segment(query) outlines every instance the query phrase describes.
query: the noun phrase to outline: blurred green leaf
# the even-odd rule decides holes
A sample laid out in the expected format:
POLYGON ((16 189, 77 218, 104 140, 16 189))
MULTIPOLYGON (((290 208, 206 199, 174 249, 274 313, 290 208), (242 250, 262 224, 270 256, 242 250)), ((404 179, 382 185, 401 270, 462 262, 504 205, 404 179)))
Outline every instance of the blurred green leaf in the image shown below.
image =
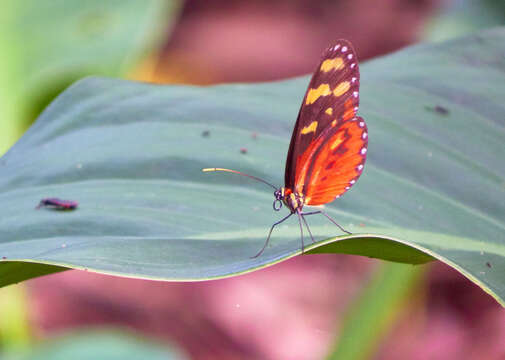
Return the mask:
POLYGON ((460 0, 456 1, 447 2, 445 9, 436 15, 425 29, 425 38, 430 40, 441 41, 461 36, 485 29, 505 24, 505 2, 502 0, 483 0, 479 1, 469 0, 460 0))
POLYGON ((32 340, 28 317, 28 310, 26 300, 26 288, 22 285, 15 285, 0 289, 0 351, 19 349, 28 346, 32 340))
POLYGON ((97 0, 80 1, 76 0, 29 1, 4 0, 0 14, 0 115, 0 153, 4 152, 25 131, 26 123, 36 115, 61 91, 77 79, 90 74, 96 74, 116 76, 123 75, 158 42, 165 33, 178 7, 179 1, 150 0, 146 1, 126 0, 101 1, 97 0))
MULTIPOLYGON (((73 85, 48 108, 24 137, 0 161, 0 259, 0 285, 9 284, 9 264, 31 262, 125 276, 175 281, 212 279, 240 274, 268 266, 301 253, 297 219, 291 219, 275 230, 271 245, 260 258, 250 259, 264 243, 269 226, 287 212, 272 212, 272 189, 233 174, 201 173, 200 168, 216 166, 234 168, 282 185, 284 160, 299 104, 309 80, 305 78, 265 84, 204 87, 178 86, 157 86, 110 79, 90 78, 73 85), (33 209, 41 198, 53 196, 80 201, 77 211, 63 212, 33 209), (240 152, 241 146, 248 149, 247 155, 240 152)), ((327 206, 328 212, 355 235, 327 239, 309 247, 315 252, 345 252, 410 263, 421 263, 434 258, 444 261, 483 288, 503 304, 505 296, 505 222, 505 149, 503 145, 505 118, 505 57, 505 29, 498 29, 444 43, 420 45, 362 65, 361 114, 367 121, 370 135, 369 156, 363 176, 348 194, 327 206)), ((342 234, 322 216, 313 216, 308 221, 317 240, 342 234)))
POLYGON ((110 360, 178 360, 187 359, 187 357, 165 346, 145 340, 127 333, 116 330, 105 330, 89 330, 77 332, 57 337, 33 347, 34 348, 24 351, 9 352, 2 355, 2 360, 66 360, 70 359, 75 360, 87 360, 91 359, 110 360))
POLYGON ((327 359, 363 360, 372 358, 382 340, 386 338, 405 304, 407 303, 420 279, 420 277, 424 271, 423 267, 413 267, 409 265, 389 263, 385 263, 374 275, 373 279, 357 300, 352 304, 334 346, 327 359))

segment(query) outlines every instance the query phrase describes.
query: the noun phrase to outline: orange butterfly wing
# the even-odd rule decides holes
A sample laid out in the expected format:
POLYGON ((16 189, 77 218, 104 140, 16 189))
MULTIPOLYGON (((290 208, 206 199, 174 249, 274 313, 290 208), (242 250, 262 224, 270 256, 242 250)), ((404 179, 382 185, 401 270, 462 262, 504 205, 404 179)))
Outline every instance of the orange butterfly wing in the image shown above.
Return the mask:
POLYGON ((326 49, 310 82, 302 103, 292 136, 286 162, 285 179, 285 187, 293 189, 299 160, 302 155, 331 124, 340 123, 355 117, 359 104, 359 83, 360 77, 356 54, 351 44, 346 40, 337 40, 335 45, 326 49))
POLYGON ((317 138, 301 157, 296 170, 295 189, 305 194, 305 205, 321 205, 332 201, 343 194, 353 186, 361 174, 365 163, 368 143, 368 130, 365 122, 360 116, 346 121, 336 126, 330 126, 317 138))

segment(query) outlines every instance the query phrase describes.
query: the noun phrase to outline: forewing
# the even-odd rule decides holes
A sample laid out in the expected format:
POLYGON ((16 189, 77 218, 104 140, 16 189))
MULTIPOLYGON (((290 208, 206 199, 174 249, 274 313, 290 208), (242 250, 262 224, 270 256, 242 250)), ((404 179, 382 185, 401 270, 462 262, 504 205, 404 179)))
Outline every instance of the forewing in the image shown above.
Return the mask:
POLYGON ((368 131, 365 121, 360 117, 356 117, 333 126, 331 125, 320 134, 300 157, 297 163, 295 185, 296 191, 305 194, 305 205, 321 205, 332 201, 343 194, 353 186, 361 174, 365 163, 368 143, 368 131))
POLYGON ((302 103, 292 136, 286 162, 285 187, 293 188, 298 159, 321 133, 335 120, 338 124, 355 117, 359 104, 359 70, 355 51, 349 42, 345 40, 338 40, 335 45, 329 48, 324 52, 321 60, 310 82, 302 103))

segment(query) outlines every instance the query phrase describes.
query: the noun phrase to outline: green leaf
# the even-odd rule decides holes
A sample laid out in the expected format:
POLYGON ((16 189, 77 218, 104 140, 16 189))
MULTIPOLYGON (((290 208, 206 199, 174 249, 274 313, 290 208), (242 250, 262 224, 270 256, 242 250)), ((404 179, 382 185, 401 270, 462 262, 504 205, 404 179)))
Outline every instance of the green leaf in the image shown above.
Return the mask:
POLYGON ((93 330, 89 330, 74 332, 63 336, 59 336, 24 351, 11 351, 3 354, 2 359, 7 360, 66 360, 70 358, 75 360, 88 359, 119 360, 134 360, 138 359, 153 360, 180 360, 188 358, 178 352, 156 343, 147 341, 141 338, 123 331, 108 329, 99 329, 93 330))
POLYGON ((162 35, 166 33, 169 21, 176 12, 178 1, 150 0, 146 1, 124 0, 103 1, 97 0, 80 1, 75 0, 30 1, 3 0, 0 16, 0 103, 0 153, 4 152, 21 134, 28 120, 32 120, 53 97, 77 79, 90 74, 97 74, 115 76, 123 75, 160 40, 162 35))
POLYGON ((353 302, 340 331, 334 347, 326 359, 344 359, 349 360, 370 359, 394 325, 404 306, 413 295, 413 291, 419 283, 424 267, 414 267, 402 264, 385 263, 378 270, 371 281, 355 303, 353 302))
POLYGON ((1 290, 0 303, 0 349, 4 351, 14 350, 26 347, 32 341, 32 337, 29 319, 26 289, 25 285, 9 286, 1 290))
MULTIPOLYGON (((89 78, 71 87, 48 108, 24 137, 0 161, 0 259, 0 285, 8 285, 6 265, 13 262, 31 262, 125 276, 175 281, 215 279, 252 271, 284 260, 301 253, 298 223, 293 217, 276 229, 269 248, 258 258, 250 259, 261 247, 271 224, 287 214, 285 209, 279 213, 272 212, 272 188, 231 173, 202 173, 200 168, 217 166, 236 169, 282 185, 284 160, 297 111, 308 81, 307 77, 275 83, 205 87, 151 85, 109 79, 89 78), (57 197, 80 201, 79 209, 67 213, 33 208, 43 197, 57 197)), ((483 288, 504 305, 505 240, 505 165, 504 159, 505 30, 501 28, 444 43, 420 45, 362 65, 360 113, 369 125, 369 156, 363 176, 348 194, 327 206, 327 211, 354 235, 346 236, 322 216, 308 217, 313 234, 321 241, 307 248, 315 252, 345 252, 410 263, 420 263, 436 258, 450 265, 483 288)))
POLYGON ((461 0, 460 1, 448 3, 444 10, 436 14, 431 19, 430 24, 424 29, 425 37, 429 39, 439 41, 446 40, 488 28, 504 24, 505 20, 505 3, 501 0, 485 0, 481 1, 461 0))

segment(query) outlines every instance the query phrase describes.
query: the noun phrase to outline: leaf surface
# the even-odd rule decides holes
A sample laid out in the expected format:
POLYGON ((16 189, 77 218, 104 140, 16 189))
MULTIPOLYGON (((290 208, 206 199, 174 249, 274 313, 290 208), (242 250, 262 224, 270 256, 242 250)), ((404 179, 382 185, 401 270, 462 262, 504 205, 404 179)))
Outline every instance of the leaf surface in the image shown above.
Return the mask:
MULTIPOLYGON (((151 85, 103 78, 90 78, 80 81, 55 100, 20 141, 0 160, 0 253, 0 285, 23 280, 23 276, 12 275, 12 265, 31 266, 25 278, 38 275, 32 263, 57 266, 48 271, 72 268, 124 276, 174 281, 215 279, 249 272, 301 254, 299 227, 294 217, 276 228, 269 248, 258 258, 250 259, 262 246, 270 225, 288 213, 272 212, 273 190, 244 177, 223 173, 201 173, 203 167, 226 167, 246 172, 281 186, 288 143, 308 77, 286 81, 251 85, 240 84, 205 87, 151 85), (67 212, 33 209, 43 197, 55 197, 80 201, 78 210, 67 212)), ((440 44, 423 44, 361 65, 361 114, 369 126, 369 152, 364 174, 349 193, 327 206, 327 211, 354 235, 346 236, 320 215, 307 218, 318 243, 306 248, 312 252, 333 252, 350 253, 415 264, 436 258, 454 267, 504 304, 505 292, 505 161, 505 103, 505 30, 500 28, 440 44)))

